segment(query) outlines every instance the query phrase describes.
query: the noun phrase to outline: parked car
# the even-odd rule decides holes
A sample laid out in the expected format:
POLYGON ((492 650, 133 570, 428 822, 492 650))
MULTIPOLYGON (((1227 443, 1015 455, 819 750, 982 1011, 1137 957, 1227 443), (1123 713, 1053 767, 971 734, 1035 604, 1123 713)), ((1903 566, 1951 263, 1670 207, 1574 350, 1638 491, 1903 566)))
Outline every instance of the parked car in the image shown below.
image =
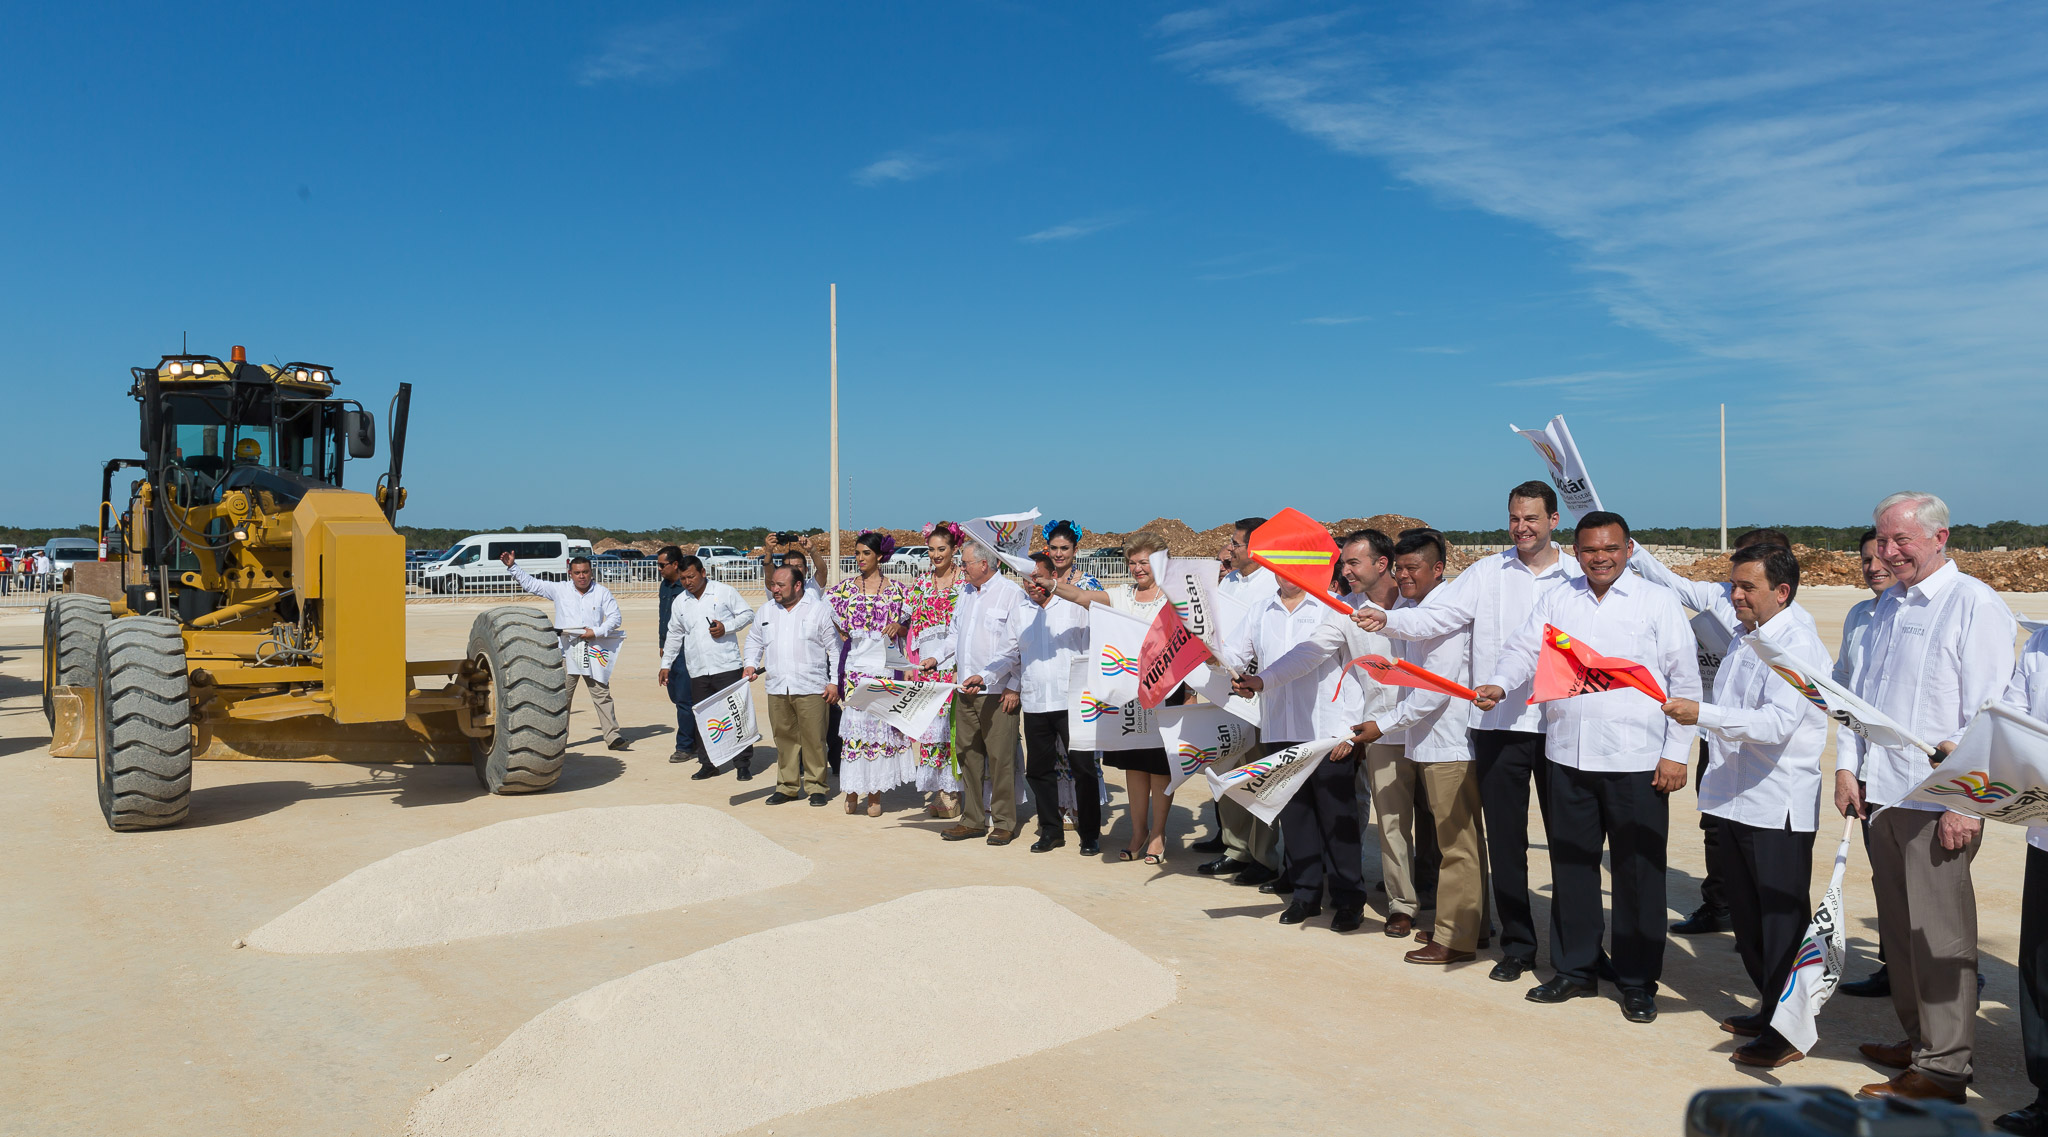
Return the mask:
POLYGON ((587 542, 573 542, 561 533, 498 533, 471 535, 446 551, 441 559, 426 566, 421 575, 423 586, 430 592, 448 594, 487 589, 494 592, 517 591, 517 584, 498 559, 504 551, 514 552, 523 571, 545 580, 567 580, 569 557, 593 555, 587 542))
POLYGON ((406 558, 408 566, 412 566, 433 563, 442 559, 443 550, 431 549, 416 549, 407 551, 406 558))
POLYGON ((630 579, 632 568, 632 561, 620 555, 620 550, 613 550, 592 557, 592 566, 596 579, 602 583, 619 583, 630 579))
POLYGON ((80 562, 96 562, 100 556, 97 540, 82 538, 54 538, 45 543, 44 551, 51 562, 49 572, 60 579, 65 570, 80 562))
POLYGON ((894 551, 890 564, 901 563, 916 571, 928 573, 931 569, 930 548, 921 544, 920 546, 901 546, 894 551))
POLYGON ((635 561, 647 559, 650 555, 638 549, 629 547, 620 547, 609 551, 603 555, 612 556, 629 561, 635 561))
POLYGON ((703 564, 707 575, 716 580, 751 580, 757 575, 759 564, 754 558, 736 547, 720 545, 703 545, 698 547, 696 555, 703 564))

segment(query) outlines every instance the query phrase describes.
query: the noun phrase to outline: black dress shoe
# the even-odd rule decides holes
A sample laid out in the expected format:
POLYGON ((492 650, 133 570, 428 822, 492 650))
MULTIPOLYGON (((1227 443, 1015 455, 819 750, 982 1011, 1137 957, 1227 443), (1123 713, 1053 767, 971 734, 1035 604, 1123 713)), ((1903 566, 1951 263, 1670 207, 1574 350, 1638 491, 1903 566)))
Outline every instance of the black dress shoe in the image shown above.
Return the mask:
POLYGON ((1658 1012, 1654 997, 1648 990, 1633 988, 1621 991, 1623 1013, 1626 1020, 1635 1023, 1649 1023, 1656 1020, 1658 1012))
POLYGON ((1262 883, 1258 886, 1258 890, 1261 894, 1272 895, 1276 895, 1279 891, 1277 879, 1262 883))
POLYGON ((1245 862, 1239 861, 1227 856, 1223 856, 1197 865, 1197 872, 1203 875, 1217 876, 1222 875, 1233 875, 1250 866, 1245 862))
POLYGON ((736 775, 737 781, 751 781, 755 774, 746 766, 740 766, 736 775))
POLYGON ((1278 872, 1255 863, 1241 870, 1233 879, 1234 884, 1245 886, 1257 886, 1277 879, 1278 872))
POLYGON ((2048 1137, 2048 1099, 2029 1106, 2009 1112, 1995 1119, 1992 1124, 2002 1131, 2029 1137, 2048 1137))
POLYGON ((704 780, 718 776, 720 772, 715 767, 707 766, 700 766, 700 769, 691 774, 691 780, 704 780))
POLYGON ((1731 1016, 1720 1021, 1720 1026, 1722 1030, 1738 1037, 1759 1038, 1770 1025, 1774 1013, 1765 1011, 1759 1011, 1755 1013, 1731 1016))
POLYGON ((691 759, 691 755, 685 751, 677 750, 670 755, 668 761, 673 764, 679 764, 691 759))
POLYGON ((1534 967, 1533 961, 1514 959, 1502 959, 1488 972, 1491 980, 1502 982, 1512 982, 1518 980, 1526 972, 1534 967))
POLYGON ((830 795, 823 793, 813 793, 808 796, 808 804, 814 807, 821 807, 827 805, 831 799, 830 795))
POLYGON ((765 800, 766 804, 775 805, 783 804, 799 800, 799 795, 786 795, 778 790, 770 794, 765 800))
POLYGON ((1226 847, 1223 837, 1219 835, 1214 837, 1190 844, 1188 848, 1194 852, 1212 854, 1219 854, 1225 851, 1226 847))
POLYGON ((630 750, 630 742, 623 737, 611 740, 607 745, 607 749, 613 751, 625 751, 630 750))
POLYGON ((1079 851, 1082 856, 1099 856, 1101 850, 1099 840, 1091 838, 1080 841, 1079 851))
POLYGON ((1525 997, 1528 1001, 1547 1004, 1561 1003, 1576 998, 1597 996, 1598 982, 1580 984, 1560 975, 1526 992, 1525 997))
POLYGON ((1298 900, 1292 902, 1279 918, 1279 922, 1284 925, 1296 925, 1321 914, 1322 909, 1320 905, 1307 903, 1298 900))
POLYGON ((1702 905, 1687 919, 1670 925, 1670 931, 1675 934, 1686 935, 1712 934, 1729 931, 1732 926, 1728 909, 1717 909, 1702 905))
POLYGON ((1029 851, 1035 853, 1045 852, 1065 846, 1064 836, 1042 836, 1029 846, 1029 851))
POLYGON ((1339 907, 1333 916, 1330 927, 1332 931, 1342 933, 1357 931, 1363 925, 1363 909, 1358 907, 1339 907))
POLYGON ((1875 998, 1890 997, 1891 989, 1887 969, 1881 965, 1878 970, 1864 979, 1841 984, 1838 989, 1840 993, 1854 997, 1875 998))

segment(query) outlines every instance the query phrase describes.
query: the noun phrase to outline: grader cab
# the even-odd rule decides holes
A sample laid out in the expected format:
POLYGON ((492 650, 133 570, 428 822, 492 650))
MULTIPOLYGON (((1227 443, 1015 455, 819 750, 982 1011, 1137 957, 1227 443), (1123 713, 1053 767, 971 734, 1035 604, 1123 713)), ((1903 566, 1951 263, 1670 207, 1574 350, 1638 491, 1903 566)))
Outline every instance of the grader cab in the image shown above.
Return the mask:
POLYGON ((499 607, 476 617, 464 658, 406 661, 404 542, 393 526, 406 494, 400 483, 410 384, 401 384, 390 413, 390 462, 372 494, 342 488, 346 464, 376 455, 375 418, 353 399, 337 398, 331 368, 310 363, 250 364, 238 345, 227 362, 211 356, 164 356, 154 368, 134 368, 131 395, 139 402, 141 458, 109 461, 102 476, 100 524, 106 556, 96 595, 73 591, 54 598, 44 620, 44 692, 54 755, 95 758, 100 806, 111 829, 132 830, 172 826, 187 817, 194 759, 431 763, 470 762, 491 793, 534 792, 555 783, 566 748, 568 693, 551 619, 531 607, 499 607), (143 473, 117 512, 112 479, 125 467, 143 473))

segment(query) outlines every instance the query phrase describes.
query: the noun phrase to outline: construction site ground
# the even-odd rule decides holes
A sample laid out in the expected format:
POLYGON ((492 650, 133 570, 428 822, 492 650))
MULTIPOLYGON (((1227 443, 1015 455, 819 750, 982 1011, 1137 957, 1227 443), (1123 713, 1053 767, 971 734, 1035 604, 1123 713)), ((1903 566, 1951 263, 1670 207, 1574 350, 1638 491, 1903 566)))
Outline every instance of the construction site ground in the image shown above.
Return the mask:
MULTIPOLYGON (((0 612, 0 797, 7 819, 0 841, 0 1134, 397 1134, 414 1099, 457 1074, 537 1013, 598 983, 756 931, 876 904, 916 890, 983 883, 1031 886, 1180 973, 1179 1001, 1127 1027, 957 1077, 775 1119, 748 1134, 1232 1134, 1290 1132, 1675 1133, 1694 1090, 1777 1082, 1855 1087, 1886 1075, 1857 1057, 1856 1043, 1900 1036, 1889 1001, 1837 997, 1827 1009, 1816 1054, 1770 1075, 1732 1066, 1717 1019, 1753 1005, 1730 935, 1671 939, 1657 1023, 1627 1024, 1611 994, 1548 1008, 1523 1001, 1529 982, 1489 983, 1490 959, 1445 970, 1404 964, 1375 912, 1358 935, 1333 935, 1326 918, 1281 928, 1281 900, 1197 875, 1186 842, 1210 833, 1200 779, 1180 789, 1164 868, 1025 848, 943 843, 912 790, 894 792, 879 820, 800 804, 766 806, 774 779, 689 781, 690 766, 669 764, 675 710, 654 680, 654 601, 627 600, 629 639, 613 688, 632 751, 606 752, 585 696, 577 696, 568 768, 552 793, 489 798, 469 768, 222 762, 198 766, 189 822, 166 832, 115 834, 99 818, 91 761, 50 758, 40 705, 39 613, 0 612), (797 884, 673 911, 415 949, 339 955, 280 956, 232 946, 240 937, 355 869, 406 849, 505 819, 589 806, 672 802, 713 805, 816 864, 797 884)), ((1971 1105, 1987 1118, 2032 1099, 2020 1065, 2015 972, 2023 860, 2022 832, 1994 825, 1975 866, 1985 987, 1971 1105)), ((1691 786, 1672 799, 1669 894, 1673 919, 1695 906, 1703 867, 1691 786)), ((409 611, 413 657, 457 655, 479 605, 434 605, 409 611)), ((1853 853, 1845 898, 1854 977, 1874 967, 1875 912, 1861 845, 1853 853)), ((1830 642, 1861 589, 1827 586, 1801 592, 1830 642)), ((1817 897, 1842 823, 1824 810, 1814 864, 1817 897)), ((1547 918, 1548 866, 1539 842, 1530 859, 1540 924, 1547 918)), ((2006 594, 2017 614, 2048 618, 2048 593, 2006 594)), ((973 1002, 933 1004, 933 1021, 978 1016, 973 1002)), ((1127 831, 1119 792, 1105 849, 1121 848, 1127 831)), ((734 982, 801 986, 804 974, 748 974, 734 982)), ((1058 977, 989 974, 989 984, 1058 983, 1058 977)), ((676 1078, 690 1079, 691 1053, 672 1054, 676 1078)))

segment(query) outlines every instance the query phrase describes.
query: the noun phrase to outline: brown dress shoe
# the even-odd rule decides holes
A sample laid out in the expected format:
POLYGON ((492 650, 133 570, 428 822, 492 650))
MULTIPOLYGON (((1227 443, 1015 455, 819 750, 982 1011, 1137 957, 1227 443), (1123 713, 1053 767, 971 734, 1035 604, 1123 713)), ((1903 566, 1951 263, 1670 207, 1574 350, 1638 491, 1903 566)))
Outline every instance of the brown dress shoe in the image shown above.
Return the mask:
POLYGON ((1968 1098, 1965 1091, 1947 1091, 1917 1071, 1908 1069, 1896 1075, 1890 1080, 1863 1086, 1858 1095, 1872 1098, 1890 1096, 1913 1100, 1939 1099, 1963 1105, 1968 1098))
POLYGON ((1738 1048, 1731 1053, 1731 1061, 1743 1065, 1772 1069, 1803 1059, 1805 1054, 1782 1040, 1768 1041, 1757 1039, 1738 1048))
POLYGON ((988 845, 999 846, 1006 845, 1012 841, 1016 835, 1014 830, 992 829, 987 839, 988 845))
POLYGON ((1408 935, 1414 929, 1414 921, 1411 915, 1396 913, 1388 917, 1384 930, 1385 935, 1392 939, 1408 935))
POLYGON ((1858 1048, 1860 1053, 1872 1062, 1885 1067, 1900 1070, 1909 1069, 1912 1063, 1912 1044, 1911 1039, 1893 1044, 1869 1043, 1860 1044, 1858 1048))
POLYGON ((1453 963, 1470 961, 1476 958, 1476 952, 1454 950, 1442 944, 1432 942, 1422 947, 1406 953, 1403 958, 1407 962, 1415 964, 1434 965, 1445 965, 1453 963))
POLYGON ((1428 944, 1433 942, 1434 936, 1433 927, 1422 927, 1417 929, 1414 935, 1414 941, 1421 944, 1428 944))
POLYGON ((946 840, 953 841, 964 840, 983 836, 987 830, 973 829, 961 824, 957 824, 941 832, 941 836, 946 840))

